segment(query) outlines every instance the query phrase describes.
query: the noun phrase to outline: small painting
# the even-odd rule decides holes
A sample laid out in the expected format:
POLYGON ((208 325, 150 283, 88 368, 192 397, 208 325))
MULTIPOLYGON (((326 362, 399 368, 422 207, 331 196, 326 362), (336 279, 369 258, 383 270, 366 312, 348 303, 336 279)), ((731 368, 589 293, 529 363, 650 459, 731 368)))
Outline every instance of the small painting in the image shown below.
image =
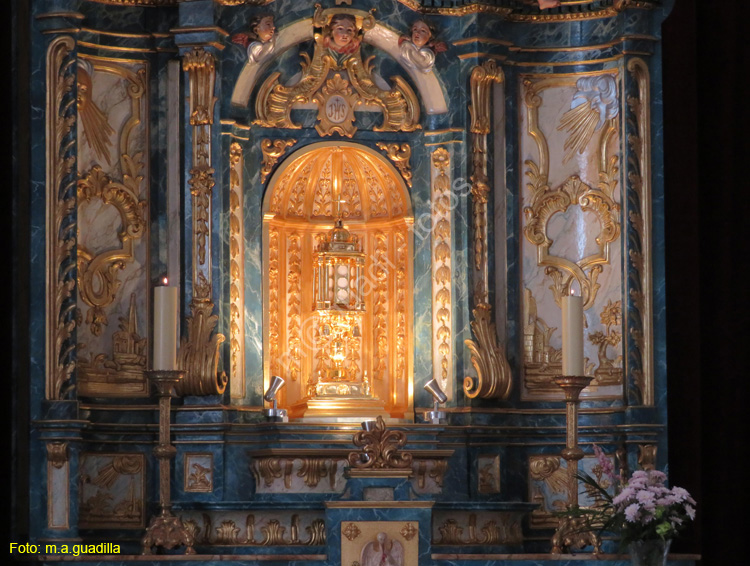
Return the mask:
POLYGON ((341 566, 418 566, 418 523, 414 521, 359 521, 355 522, 345 521, 341 523, 342 538, 341 551, 341 566))

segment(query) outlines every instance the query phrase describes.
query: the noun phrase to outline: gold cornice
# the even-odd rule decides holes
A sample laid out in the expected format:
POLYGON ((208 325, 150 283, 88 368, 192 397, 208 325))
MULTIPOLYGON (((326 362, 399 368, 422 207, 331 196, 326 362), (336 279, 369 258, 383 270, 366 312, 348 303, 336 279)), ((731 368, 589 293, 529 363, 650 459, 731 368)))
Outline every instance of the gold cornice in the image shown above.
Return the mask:
MULTIPOLYGON (((534 61, 519 61, 507 60, 506 64, 518 67, 566 67, 604 63, 618 61, 623 58, 624 54, 621 53, 614 56, 600 59, 591 59, 576 61, 556 62, 534 61)), ((611 72, 612 69, 606 69, 611 72)))
POLYGON ((170 31, 171 34, 184 33, 209 32, 216 32, 221 34, 225 36, 230 36, 229 32, 220 27, 216 26, 198 26, 194 27, 187 27, 171 28, 170 31))
POLYGON ((458 59, 465 60, 475 58, 486 58, 493 59, 499 61, 506 61, 507 57, 504 55, 497 55, 485 52, 473 52, 470 53, 458 55, 458 59))
POLYGON ((60 18, 69 18, 81 20, 85 19, 85 16, 83 14, 76 12, 50 12, 46 13, 40 14, 36 16, 37 20, 51 19, 60 18))
POLYGON ((143 39, 150 39, 159 36, 164 37, 168 37, 171 35, 169 34, 135 33, 119 32, 106 31, 85 27, 81 27, 81 31, 84 32, 100 35, 104 35, 112 37, 117 37, 127 39, 134 39, 138 38, 143 39))
POLYGON ((438 130, 424 131, 423 134, 425 136, 430 136, 443 134, 448 133, 456 133, 465 131, 461 128, 446 128, 444 129, 438 130))
POLYGON ((428 143, 424 144, 425 147, 433 147, 445 145, 450 144, 462 144, 465 142, 462 140, 445 140, 447 141, 428 143))

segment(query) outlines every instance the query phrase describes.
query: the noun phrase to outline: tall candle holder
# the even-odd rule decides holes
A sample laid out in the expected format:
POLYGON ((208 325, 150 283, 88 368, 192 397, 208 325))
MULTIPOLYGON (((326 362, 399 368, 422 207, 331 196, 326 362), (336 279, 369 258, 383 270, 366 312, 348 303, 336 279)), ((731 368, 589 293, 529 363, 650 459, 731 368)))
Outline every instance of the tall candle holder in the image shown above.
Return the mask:
POLYGON ((186 372, 178 370, 154 370, 146 372, 149 380, 155 385, 159 399, 159 442, 153 452, 159 463, 159 478, 160 514, 152 518, 144 536, 141 540, 142 548, 142 555, 151 554, 153 547, 171 549, 184 545, 186 554, 195 554, 193 547, 193 538, 180 519, 171 513, 171 482, 170 478, 171 460, 176 454, 176 448, 171 444, 170 435, 171 403, 171 391, 184 376, 186 372))
MULTIPOLYGON (((555 383, 564 390, 566 405, 566 446, 560 454, 567 464, 568 496, 568 505, 569 509, 577 508, 579 504, 578 491, 578 478, 579 462, 584 456, 583 450, 578 446, 578 413, 581 391, 590 384, 592 377, 583 375, 562 375, 554 378, 555 383)), ((585 529, 579 517, 566 517, 561 519, 552 538, 552 554, 561 553, 567 547, 593 545, 596 553, 601 553, 601 540, 597 533, 585 529)))

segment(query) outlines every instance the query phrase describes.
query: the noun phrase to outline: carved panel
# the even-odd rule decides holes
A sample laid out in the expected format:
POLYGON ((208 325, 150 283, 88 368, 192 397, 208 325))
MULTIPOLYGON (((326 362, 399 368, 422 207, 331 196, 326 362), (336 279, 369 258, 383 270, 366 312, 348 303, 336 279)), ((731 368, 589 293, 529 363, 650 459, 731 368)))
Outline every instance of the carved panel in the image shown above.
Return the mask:
POLYGON ((79 527, 92 529, 125 528, 141 529, 145 527, 144 499, 145 495, 145 456, 141 453, 119 453, 115 454, 97 453, 82 453, 80 457, 79 480, 79 527))
POLYGON ((148 228, 147 216, 149 195, 148 171, 149 135, 146 117, 148 110, 148 64, 137 61, 112 60, 82 55, 78 68, 78 184, 78 249, 77 262, 80 310, 84 324, 78 329, 79 389, 80 395, 103 396, 142 396, 149 391, 144 372, 147 366, 148 338, 149 273, 147 256, 148 228), (119 320, 119 325, 110 324, 119 320))
POLYGON ((523 541, 522 527, 523 513, 515 511, 457 511, 435 511, 433 518, 433 544, 438 545, 464 546, 475 545, 489 546, 494 545, 520 545, 523 541))
POLYGON ((419 526, 415 521, 361 521, 351 522, 341 521, 341 564, 348 566, 355 564, 367 565, 372 564, 397 564, 405 566, 418 566, 419 548, 419 537, 415 536, 419 526))
POLYGON ((47 442, 46 446, 47 452, 47 528, 52 529, 69 529, 70 492, 69 475, 69 465, 68 442, 47 442))
POLYGON ((229 206, 230 220, 230 243, 229 247, 230 257, 230 392, 232 399, 241 399, 245 397, 245 337, 244 304, 245 284, 244 269, 245 245, 243 214, 243 178, 244 161, 242 149, 239 143, 233 142, 230 147, 230 202, 229 206))
POLYGON ((524 328, 524 398, 557 398, 561 393, 551 378, 561 372, 560 298, 573 290, 583 296, 587 331, 585 339, 585 372, 595 378, 583 393, 584 397, 609 397, 621 394, 623 378, 622 349, 622 309, 619 145, 620 77, 616 70, 593 73, 570 75, 526 75, 521 78, 522 106, 521 149, 525 165, 526 183, 522 201, 523 215, 522 261, 524 328))
POLYGON ((199 492, 208 493, 213 491, 213 479, 214 475, 213 456, 211 453, 184 453, 184 460, 183 477, 184 483, 183 488, 185 492, 199 492))

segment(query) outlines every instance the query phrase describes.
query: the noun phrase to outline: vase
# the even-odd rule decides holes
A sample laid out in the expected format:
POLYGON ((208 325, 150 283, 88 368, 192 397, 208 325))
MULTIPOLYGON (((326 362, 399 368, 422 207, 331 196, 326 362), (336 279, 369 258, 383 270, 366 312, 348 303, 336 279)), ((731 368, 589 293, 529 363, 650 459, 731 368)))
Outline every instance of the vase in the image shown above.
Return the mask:
POLYGON ((629 544, 629 548, 631 559, 631 566, 666 566, 669 549, 672 541, 670 540, 655 539, 653 540, 642 540, 633 542, 629 544))

